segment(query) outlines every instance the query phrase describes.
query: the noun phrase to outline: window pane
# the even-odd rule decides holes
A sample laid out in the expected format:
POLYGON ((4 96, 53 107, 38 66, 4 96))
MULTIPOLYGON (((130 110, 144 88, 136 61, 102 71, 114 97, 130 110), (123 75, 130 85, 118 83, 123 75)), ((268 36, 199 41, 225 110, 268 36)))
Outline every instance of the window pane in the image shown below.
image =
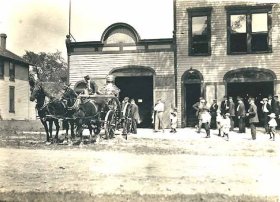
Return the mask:
POLYGON ((13 81, 15 80, 15 64, 11 63, 9 63, 9 72, 10 80, 13 81))
POLYGON ((252 51, 268 51, 268 43, 267 38, 268 40, 268 34, 266 33, 263 33, 259 34, 252 34, 252 43, 251 41, 252 47, 252 51))
POLYGON ((231 52, 237 52, 235 53, 242 52, 247 52, 247 35, 246 33, 244 34, 231 34, 230 39, 230 44, 231 52))
POLYGON ((252 32, 266 32, 268 31, 267 20, 267 13, 259 13, 257 14, 252 14, 252 32))
POLYGON ((208 30, 207 29, 207 16, 203 16, 199 17, 192 17, 192 36, 199 35, 207 35, 208 30))
POLYGON ((11 86, 10 85, 9 92, 9 101, 10 99, 9 108, 10 108, 9 111, 11 112, 15 112, 15 87, 11 86))
POLYGON ((3 78, 4 76, 4 63, 1 59, 0 61, 0 78, 3 78))
POLYGON ((231 15, 230 18, 231 32, 234 33, 246 33, 246 15, 231 15))
POLYGON ((208 43, 193 43, 192 46, 192 53, 195 54, 207 54, 208 52, 208 43))

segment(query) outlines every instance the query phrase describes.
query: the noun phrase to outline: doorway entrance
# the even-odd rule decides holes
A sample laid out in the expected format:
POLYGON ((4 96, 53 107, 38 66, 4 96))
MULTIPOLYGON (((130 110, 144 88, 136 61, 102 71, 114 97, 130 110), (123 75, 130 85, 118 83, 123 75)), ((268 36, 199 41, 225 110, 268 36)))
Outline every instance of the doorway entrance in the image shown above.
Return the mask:
POLYGON ((125 97, 133 98, 135 101, 139 108, 139 114, 142 121, 139 125, 140 128, 151 128, 152 126, 152 121, 153 99, 153 76, 117 76, 115 80, 115 83, 121 91, 120 92, 119 98, 121 102, 125 97))
POLYGON ((189 127, 194 127, 197 123, 197 118, 195 109, 192 107, 199 99, 200 96, 201 98, 201 84, 199 83, 186 83, 185 86, 185 114, 187 118, 186 121, 186 126, 189 127))
POLYGON ((264 98, 270 96, 268 95, 273 95, 274 87, 274 85, 272 81, 267 81, 269 82, 253 82, 233 83, 228 83, 227 86, 227 95, 233 97, 235 103, 237 103, 236 97, 238 96, 243 97, 246 110, 248 110, 249 106, 248 99, 250 97, 254 97, 255 99, 255 103, 257 107, 258 111, 258 115, 260 122, 258 125, 262 125, 263 121, 262 104, 259 102, 264 98))
POLYGON ((259 102, 264 98, 270 96, 268 95, 274 96, 274 81, 276 78, 274 72, 268 69, 254 68, 243 68, 239 69, 233 70, 225 74, 224 79, 226 83, 227 95, 232 97, 236 103, 236 97, 239 96, 243 98, 246 109, 247 111, 249 107, 248 98, 253 96, 255 99, 255 103, 258 109, 258 114, 260 121, 261 126, 263 122, 262 104, 259 102))
POLYGON ((197 70, 191 69, 186 71, 182 77, 182 127, 194 127, 197 123, 198 122, 195 109, 192 106, 197 102, 198 102, 202 94, 202 83, 203 79, 202 74, 197 70))

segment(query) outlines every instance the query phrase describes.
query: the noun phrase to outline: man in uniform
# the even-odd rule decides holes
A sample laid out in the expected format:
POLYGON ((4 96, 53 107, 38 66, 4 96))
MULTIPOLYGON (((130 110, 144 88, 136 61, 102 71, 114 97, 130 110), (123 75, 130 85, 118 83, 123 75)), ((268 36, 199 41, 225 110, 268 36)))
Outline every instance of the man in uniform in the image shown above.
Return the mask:
POLYGON ((248 118, 249 116, 249 122, 251 130, 252 140, 255 140, 256 138, 256 128, 255 124, 259 122, 257 110, 257 106, 255 104, 255 99, 253 98, 249 98, 249 102, 250 106, 247 114, 246 115, 248 118))
POLYGON ((217 127, 217 122, 216 120, 218 107, 217 100, 215 99, 213 99, 213 102, 210 108, 211 119, 211 123, 210 125, 211 129, 216 129, 217 127))
POLYGON ((242 98, 240 97, 237 98, 238 102, 238 105, 236 111, 237 116, 238 120, 239 133, 245 133, 245 120, 246 112, 244 103, 242 98))
POLYGON ((137 134, 137 125, 140 121, 139 110, 137 104, 136 104, 134 99, 131 99, 130 104, 130 115, 132 120, 132 124, 131 131, 133 134, 137 134))
POLYGON ((74 90, 70 88, 70 84, 66 85, 68 84, 64 84, 62 88, 63 88, 64 91, 62 96, 62 100, 65 100, 66 102, 67 107, 72 107, 74 105, 75 101, 76 100, 78 96, 74 90))
POLYGON ((234 125, 235 113, 235 105, 233 101, 233 98, 231 97, 229 97, 229 105, 228 103, 229 108, 228 112, 230 115, 230 131, 233 131, 234 127, 235 123, 234 125))
POLYGON ((87 75, 84 77, 84 81, 87 85, 87 89, 85 90, 89 92, 85 92, 85 94, 96 94, 94 93, 98 94, 101 94, 98 89, 98 87, 96 83, 95 83, 93 79, 91 79, 89 75, 87 75))
POLYGON ((103 91, 105 95, 113 95, 117 97, 119 97, 120 89, 116 86, 114 82, 115 82, 115 77, 112 75, 108 75, 106 78, 106 84, 102 90, 102 93, 103 91))

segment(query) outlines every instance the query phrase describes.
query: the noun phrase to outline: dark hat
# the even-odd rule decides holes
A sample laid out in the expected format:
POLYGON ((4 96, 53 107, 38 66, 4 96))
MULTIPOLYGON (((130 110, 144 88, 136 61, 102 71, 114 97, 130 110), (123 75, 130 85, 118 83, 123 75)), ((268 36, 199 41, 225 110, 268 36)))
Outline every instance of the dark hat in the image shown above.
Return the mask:
POLYGON ((91 79, 90 78, 90 77, 91 76, 87 75, 83 77, 87 80, 91 79))
POLYGON ((278 95, 274 95, 275 98, 278 98, 278 95))

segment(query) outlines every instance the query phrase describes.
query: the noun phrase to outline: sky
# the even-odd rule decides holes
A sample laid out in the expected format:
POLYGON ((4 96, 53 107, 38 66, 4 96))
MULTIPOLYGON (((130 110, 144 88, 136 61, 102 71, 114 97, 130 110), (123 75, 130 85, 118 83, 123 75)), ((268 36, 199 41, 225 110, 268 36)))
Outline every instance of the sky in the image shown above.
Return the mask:
MULTIPOLYGON (((171 38, 173 29, 173 0, 71 0, 71 33, 77 41, 99 41, 104 30, 113 23, 122 22, 129 24, 136 29, 142 39, 167 38, 171 38)), ((0 33, 7 33, 7 49, 20 56, 24 54, 25 50, 37 52, 54 52, 57 50, 61 51, 64 58, 66 57, 65 37, 69 29, 69 0, 0 0, 1 9, 0 16, 0 33)))

